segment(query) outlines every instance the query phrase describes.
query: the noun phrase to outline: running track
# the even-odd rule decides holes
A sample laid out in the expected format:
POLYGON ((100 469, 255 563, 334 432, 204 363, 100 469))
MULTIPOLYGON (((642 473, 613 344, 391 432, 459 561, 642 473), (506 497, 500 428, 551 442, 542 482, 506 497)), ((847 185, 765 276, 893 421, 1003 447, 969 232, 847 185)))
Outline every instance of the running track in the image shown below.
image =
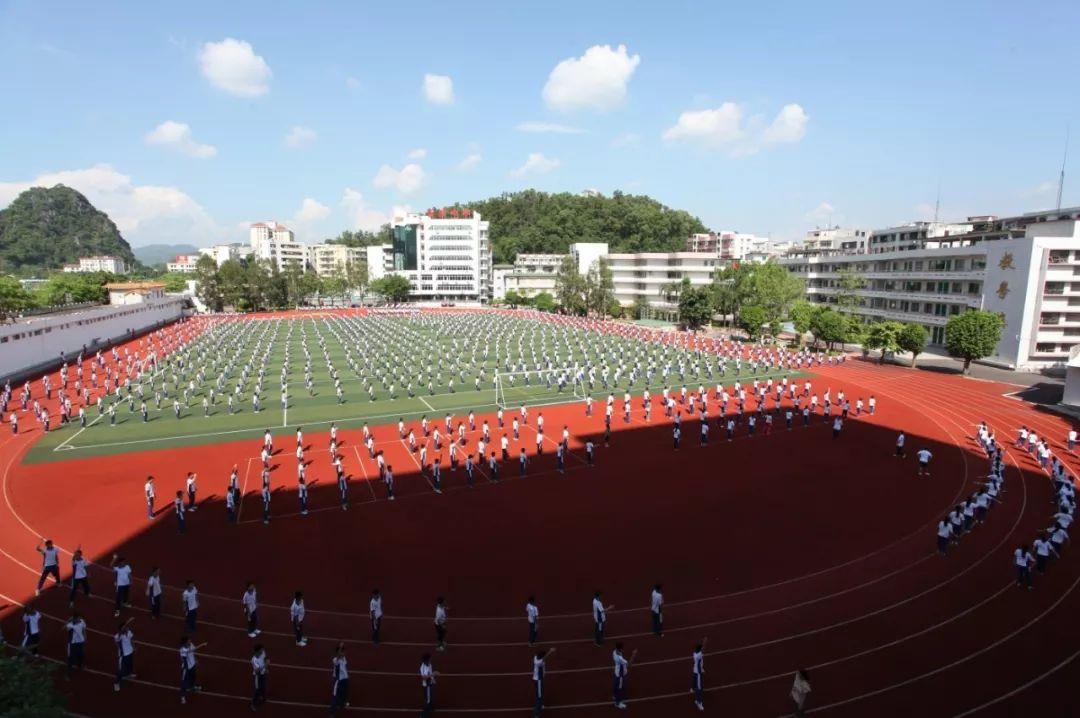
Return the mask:
MULTIPOLYGON (((376 427, 376 440, 396 472, 398 501, 389 502, 355 431, 340 431, 351 484, 350 511, 339 511, 323 434, 307 435, 312 515, 295 517, 293 438, 279 437, 272 524, 259 520, 257 441, 24 466, 18 461, 37 433, 0 437, 0 606, 7 639, 19 636, 17 606, 33 599, 45 617, 43 654, 62 658, 67 591, 53 589, 31 599, 40 561, 33 545, 45 534, 68 552, 80 543, 99 565, 118 549, 134 564, 138 678, 114 694, 110 577, 101 566, 90 572, 98 598, 79 601, 90 626, 87 672, 61 684, 74 711, 91 716, 231 715, 249 699, 248 640, 238 602, 246 579, 259 582, 263 640, 271 661, 269 716, 324 714, 329 691, 329 657, 336 640, 348 641, 353 713, 417 712, 419 654, 432 649, 430 618, 435 595, 444 594, 451 611, 449 650, 435 655, 440 713, 525 715, 531 706, 531 650, 525 645, 524 600, 532 592, 540 599, 542 645, 559 648, 548 667, 548 709, 561 716, 610 713, 610 650, 615 639, 640 652, 629 677, 628 698, 634 715, 695 714, 688 692, 690 648, 705 635, 709 714, 779 716, 790 710, 786 697, 795 667, 811 669, 813 714, 835 716, 1068 715, 1077 664, 1080 567, 1073 549, 1027 592, 1013 586, 1011 551, 1051 523, 1050 483, 1028 456, 1010 450, 1005 501, 945 559, 932 550, 936 521, 986 473, 986 462, 972 436, 983 419, 1007 442, 1022 423, 1051 438, 1060 456, 1067 423, 1002 394, 1013 388, 850 360, 844 366, 817 370, 814 389, 878 397, 878 415, 850 421, 836 442, 823 422, 728 443, 714 430, 709 447, 698 447, 697 425, 687 422, 679 453, 658 408, 647 426, 637 405, 630 426, 616 410, 611 448, 598 447, 598 467, 585 467, 582 444, 602 432, 601 412, 587 421, 580 406, 546 408, 545 456, 531 458, 528 478, 519 480, 514 459, 494 485, 484 466, 475 491, 444 469, 445 494, 436 496, 392 426, 376 427), (205 691, 182 708, 176 700, 179 587, 191 575, 201 587, 200 678, 205 691), (139 497, 146 473, 156 474, 161 506, 190 469, 200 474, 200 511, 189 515, 188 534, 178 537, 170 510, 148 523, 139 497), (141 608, 141 580, 152 562, 163 567, 166 616, 154 624, 141 608), (308 648, 294 647, 284 608, 293 589, 303 587, 309 601, 308 648), (239 526, 225 525, 220 492, 234 463, 247 489, 239 526), (588 605, 595 588, 612 604, 605 648, 593 647, 588 605), (367 594, 377 584, 386 596, 382 646, 368 643, 367 594), (664 638, 649 635, 648 590, 663 580, 668 606, 664 638), (936 454, 932 479, 916 479, 912 452, 924 444, 936 454), (554 447, 565 423, 572 435, 566 475, 554 472, 554 447), (892 457, 893 440, 900 427, 909 433, 907 461, 892 457)), ((521 439, 531 455, 535 448, 535 409, 521 439)))

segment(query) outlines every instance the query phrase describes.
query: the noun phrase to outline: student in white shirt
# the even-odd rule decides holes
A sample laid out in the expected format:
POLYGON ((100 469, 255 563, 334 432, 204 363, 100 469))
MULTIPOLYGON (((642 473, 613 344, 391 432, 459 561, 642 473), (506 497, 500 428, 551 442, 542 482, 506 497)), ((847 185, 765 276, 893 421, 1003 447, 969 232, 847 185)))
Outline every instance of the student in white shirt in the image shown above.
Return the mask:
POLYGON ((82 669, 85 663, 85 645, 87 628, 85 620, 78 612, 73 612, 71 619, 64 625, 68 635, 67 648, 67 668, 69 675, 75 668, 82 669))
POLYGON ((1051 543, 1041 536, 1033 542, 1033 548, 1035 552, 1036 570, 1041 574, 1045 573, 1045 569, 1051 553, 1058 555, 1051 543))
POLYGON ((43 539, 43 546, 40 542, 36 547, 36 551, 42 555, 43 559, 43 568, 36 589, 35 595, 40 595, 47 577, 52 576, 55 584, 60 585, 59 560, 59 550, 55 547, 50 539, 43 539))
POLYGON ((134 671, 134 635, 131 628, 134 618, 130 618, 125 622, 120 624, 114 637, 114 642, 117 646, 118 658, 118 666, 113 687, 114 691, 119 691, 121 683, 124 678, 136 678, 134 671))
POLYGON ((114 554, 110 566, 114 572, 114 579, 116 591, 114 610, 114 617, 119 617, 121 608, 126 607, 130 607, 129 597, 130 591, 132 569, 124 557, 114 554))
POLYGON ((528 643, 530 647, 536 645, 538 634, 538 629, 539 609, 534 596, 529 595, 526 605, 526 616, 528 624, 528 643))
POLYGON ((372 592, 371 598, 369 602, 369 616, 371 624, 371 629, 372 643, 377 646, 380 642, 380 634, 381 624, 383 613, 381 591, 376 587, 372 592))
POLYGON ((153 520, 154 518, 154 503, 155 499, 154 476, 148 476, 144 486, 144 491, 147 507, 148 519, 153 520))
POLYGON ((198 592, 197 588, 192 580, 188 578, 182 596, 182 603, 184 608, 185 620, 185 628, 190 633, 194 633, 197 629, 198 592))
POLYGON ((434 711, 434 686, 439 673, 433 669, 430 654, 426 653, 422 657, 419 673, 424 694, 423 701, 423 707, 421 713, 421 718, 428 718, 434 711))
POLYGON ((1029 590, 1033 588, 1031 570, 1031 565, 1034 561, 1034 558, 1030 552, 1027 545, 1023 544, 1016 549, 1014 553, 1014 561, 1017 571, 1017 586, 1026 586, 1029 590))
POLYGON ((811 687, 808 670, 800 669, 796 672, 790 694, 794 709, 794 715, 798 718, 805 716, 805 708, 806 700, 811 691, 811 687))
POLYGON ((917 452, 918 464, 918 475, 920 476, 924 475, 929 476, 930 474, 928 468, 930 462, 933 457, 932 453, 927 448, 922 448, 917 452))
POLYGON ((636 650, 632 653, 630 658, 626 659, 622 654, 623 644, 617 641, 613 654, 614 673, 613 692, 614 706, 619 709, 626 709, 627 705, 624 700, 625 696, 625 692, 626 680, 629 667, 635 659, 637 654, 636 650))
POLYGON ((72 557, 72 568, 71 589, 69 599, 69 606, 73 606, 77 592, 80 587, 83 589, 85 596, 89 597, 91 593, 88 578, 88 567, 89 563, 84 557, 81 547, 77 547, 72 557))
POLYGON ((694 647, 692 658, 692 683, 691 690, 694 696, 695 707, 700 711, 704 711, 704 698, 703 675, 705 671, 704 666, 704 651, 707 644, 707 637, 694 647))
POLYGON ((253 638, 262 632, 258 627, 258 615, 257 592, 255 584, 248 583, 241 599, 242 609, 247 621, 247 631, 248 637, 253 638))
POLYGON ((294 632, 296 646, 307 646, 307 641, 303 631, 303 624, 306 612, 302 590, 294 592, 294 598, 290 606, 290 616, 294 632))
POLYGON ((604 638, 604 632, 606 621, 606 612, 614 608, 614 605, 605 606, 601 599, 601 594, 598 590, 594 595, 592 602, 592 613, 594 621, 594 643, 597 645, 602 645, 604 638))
POLYGON ((254 644, 252 655, 250 662, 252 669, 254 685, 253 690, 253 695, 251 703, 251 710, 257 710, 266 701, 267 691, 267 677, 269 666, 265 650, 262 644, 254 644))
POLYGON ((36 608, 29 606, 24 611, 23 619, 24 631, 21 646, 21 650, 35 657, 37 657, 40 643, 40 625, 41 615, 36 608))
POLYGON ((436 605, 434 617, 434 624, 437 641, 436 650, 440 651, 444 651, 447 632, 446 630, 447 612, 448 608, 445 604, 442 596, 438 596, 436 601, 436 605))
POLYGON ((349 707, 349 679, 344 642, 339 642, 331 661, 332 687, 330 710, 332 716, 339 710, 349 707))
POLYGON ((652 622, 652 630, 654 634, 659 637, 663 637, 663 612, 664 598, 662 592, 662 585, 658 583, 652 589, 650 597, 650 610, 652 622))
POLYGON ((946 555, 948 545, 953 534, 952 525, 948 517, 945 517, 939 522, 937 532, 937 544, 938 552, 942 555, 946 555))
POLYGON ((180 704, 186 704, 188 694, 202 690, 198 684, 197 677, 197 650, 205 646, 205 642, 196 646, 188 636, 183 636, 180 641, 179 654, 181 667, 180 694, 180 704))
POLYGON ((544 709, 543 700, 544 693, 543 689, 546 672, 546 660, 555 653, 556 649, 552 648, 547 650, 543 649, 537 650, 533 659, 532 679, 534 684, 535 694, 535 701, 533 713, 534 717, 541 715, 544 709))
POLYGON ((162 589, 160 575, 160 569, 155 565, 147 579, 146 594, 148 598, 150 614, 153 619, 159 619, 161 611, 161 603, 162 589))

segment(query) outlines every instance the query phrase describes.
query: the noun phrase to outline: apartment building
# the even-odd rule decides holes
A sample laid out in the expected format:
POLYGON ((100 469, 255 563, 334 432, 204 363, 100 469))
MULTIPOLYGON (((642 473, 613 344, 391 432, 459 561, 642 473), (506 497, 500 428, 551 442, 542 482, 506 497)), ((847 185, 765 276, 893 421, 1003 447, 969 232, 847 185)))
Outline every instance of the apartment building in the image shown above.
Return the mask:
POLYGON ((267 261, 281 272, 291 264, 306 270, 310 263, 309 250, 305 244, 295 241, 294 233, 284 225, 275 221, 253 223, 249 229, 249 238, 253 259, 257 261, 267 261))
POLYGON ((335 244, 321 244, 310 247, 310 256, 311 266, 318 275, 322 276, 343 275, 347 265, 356 262, 367 262, 367 256, 364 249, 335 244))
POLYGON ((182 273, 194 273, 198 261, 202 255, 200 254, 187 254, 185 255, 176 255, 172 262, 166 263, 166 270, 169 272, 182 273))
POLYGON ((365 248, 368 276, 369 282, 382 278, 393 271, 394 253, 392 244, 382 244, 369 246, 365 248))
POLYGON ((253 250, 250 245, 238 244, 223 244, 199 249, 200 255, 211 257, 220 268, 226 261, 234 260, 233 261, 244 259, 252 255, 253 250))
POLYGON ((63 265, 63 272, 70 273, 107 272, 118 274, 124 274, 127 269, 125 261, 122 258, 110 255, 97 255, 99 256, 82 257, 75 263, 63 265))

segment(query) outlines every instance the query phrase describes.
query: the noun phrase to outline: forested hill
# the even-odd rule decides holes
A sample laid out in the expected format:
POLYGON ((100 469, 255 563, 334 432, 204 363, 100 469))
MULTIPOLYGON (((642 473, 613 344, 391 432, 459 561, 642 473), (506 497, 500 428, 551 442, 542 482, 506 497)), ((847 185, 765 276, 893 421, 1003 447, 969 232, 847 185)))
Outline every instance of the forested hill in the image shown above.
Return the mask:
POLYGON ((615 192, 611 197, 582 195, 567 193, 550 194, 531 189, 458 205, 476 210, 490 223, 490 236, 496 263, 511 263, 518 253, 565 253, 573 242, 607 242, 612 252, 681 251, 689 234, 708 231, 699 219, 682 210, 672 209, 647 196, 615 192))
POLYGON ((122 237, 116 226, 107 215, 93 207, 86 197, 75 190, 62 185, 56 185, 50 188, 36 187, 22 192, 6 209, 0 210, 0 272, 16 272, 25 274, 44 269, 59 269, 63 264, 76 262, 80 257, 98 255, 111 255, 123 257, 131 265, 136 261, 129 245, 122 237))

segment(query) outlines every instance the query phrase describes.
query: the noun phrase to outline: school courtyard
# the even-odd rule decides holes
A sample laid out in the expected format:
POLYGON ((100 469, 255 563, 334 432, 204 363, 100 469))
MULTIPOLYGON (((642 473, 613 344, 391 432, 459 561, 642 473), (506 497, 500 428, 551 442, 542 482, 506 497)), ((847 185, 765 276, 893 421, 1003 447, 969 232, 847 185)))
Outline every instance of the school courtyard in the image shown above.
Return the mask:
POLYGON ((1039 433, 1074 475, 1080 462, 1064 445, 1070 422, 1013 396, 1016 386, 864 361, 808 362, 810 357, 648 327, 520 312, 449 310, 386 312, 345 310, 192 320, 84 361, 85 403, 67 367, 68 392, 85 413, 58 427, 60 374, 51 375, 51 398, 35 379, 31 398, 50 408, 51 432, 21 409, 18 385, 4 414, 18 409, 19 431, 0 433, 0 626, 9 645, 19 643, 27 604, 41 612, 41 659, 57 664, 57 683, 74 714, 99 717, 247 714, 253 649, 239 601, 248 581, 258 585, 261 636, 270 664, 265 716, 325 715, 330 701, 330 656, 344 642, 351 678, 349 715, 417 714, 422 698, 417 672, 423 653, 433 654, 438 714, 526 716, 535 704, 525 602, 534 595, 540 610, 538 647, 558 649, 547 661, 544 707, 557 715, 592 716, 612 713, 612 650, 619 641, 632 660, 625 688, 630 713, 648 716, 697 715, 691 692, 691 653, 703 639, 705 714, 772 717, 791 714, 791 678, 800 667, 810 674, 809 714, 829 716, 1057 716, 1072 699, 1080 630, 1080 561, 1070 545, 1027 590, 1016 585, 1013 553, 1053 523, 1055 488, 1035 458, 1011 445, 1021 425, 1039 433), (975 435, 984 420, 1006 447, 1005 491, 986 519, 940 556, 934 544, 939 520, 984 483, 990 464, 975 435), (52 584, 34 596, 42 561, 34 546, 45 536, 56 542, 65 583, 77 546, 89 557, 92 594, 74 599, 88 626, 85 668, 65 676, 69 588, 52 584), (190 578, 199 588, 198 671, 202 690, 180 705, 177 648, 185 630, 179 593, 190 578), (114 692, 117 623, 134 617, 136 675, 114 692), (132 605, 113 618, 112 555, 133 565, 132 605), (297 589, 306 595, 308 645, 296 646, 287 607, 297 589), (197 501, 181 535, 171 500, 197 474, 197 501), (161 618, 150 618, 144 591, 152 566, 160 567, 164 592, 161 618), (470 486, 464 456, 476 451, 486 422, 496 462, 477 461, 470 486), (448 648, 436 652, 433 619, 437 596, 448 605, 448 648), (367 601, 378 587, 385 612, 378 646, 371 641, 367 601), (608 609, 605 642, 595 646, 591 602, 597 591, 608 609), (650 590, 660 582, 665 600, 662 637, 650 623, 650 590), (269 523, 262 493, 264 434, 271 433, 269 523), (701 390, 708 396, 707 443, 688 400, 701 390), (305 515, 298 497, 297 428, 309 497, 305 515), (234 523, 227 519, 225 496, 233 470, 240 488, 234 523), (155 517, 148 520, 143 488, 148 475, 156 480, 155 517), (828 416, 801 396, 808 381, 811 394, 833 399, 828 416), (930 476, 917 476, 915 452, 931 451, 930 476), (393 469, 394 501, 380 475, 380 463, 393 469), (837 432, 841 391, 853 407, 837 432), (893 455, 899 432, 906 433, 906 457, 893 455), (333 462, 336 457, 346 475, 344 501, 333 462), (434 459, 441 460, 440 493, 434 491, 434 459), (448 453, 462 430, 455 470, 448 453), (676 404, 671 417, 662 405, 665 390, 676 404), (874 396, 875 412, 853 408, 874 396), (730 396, 722 419, 720 392, 730 396), (736 381, 747 394, 740 409, 736 381))

